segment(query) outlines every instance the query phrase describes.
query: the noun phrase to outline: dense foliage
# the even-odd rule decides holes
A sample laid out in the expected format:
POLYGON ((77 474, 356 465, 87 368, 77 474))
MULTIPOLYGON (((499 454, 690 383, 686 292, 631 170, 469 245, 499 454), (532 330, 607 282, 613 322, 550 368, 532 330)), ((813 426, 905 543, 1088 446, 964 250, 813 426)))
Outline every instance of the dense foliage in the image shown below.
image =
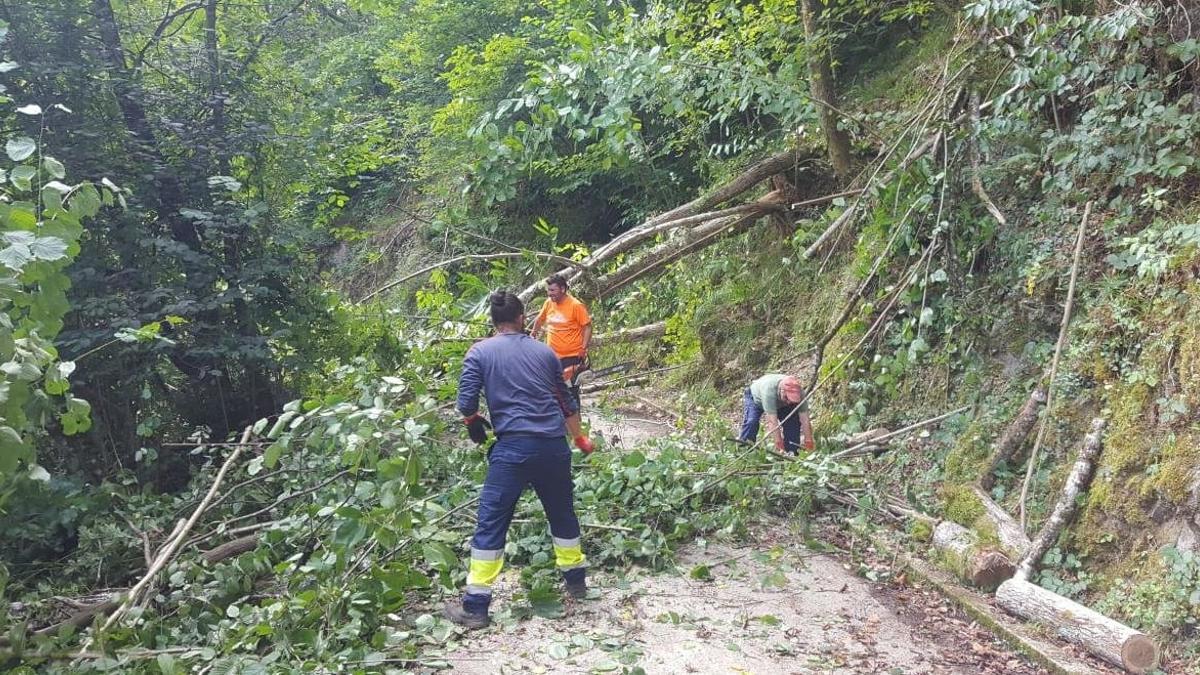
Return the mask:
MULTIPOLYGON (((863 514, 890 497, 965 522, 972 509, 957 498, 974 480, 996 430, 1042 374, 1053 348, 1074 229, 1085 202, 1093 205, 1077 317, 1058 383, 1064 397, 1034 479, 1030 511, 1038 522, 1052 506, 1061 465, 1087 412, 1111 417, 1107 451, 1079 527, 1047 555, 1038 581, 1162 636, 1195 638, 1198 558, 1181 535, 1168 546, 1111 533, 1169 529, 1151 510, 1184 519, 1195 512, 1198 385, 1196 170, 1200 157, 1200 12, 1184 4, 1130 3, 730 0, 691 3, 464 0, 290 2, 49 0, 0 4, 7 32, 0 71, 3 160, 0 187, 0 585, 0 664, 50 671, 275 672, 339 667, 367 671, 414 664, 452 630, 427 612, 462 581, 461 557, 484 460, 447 422, 458 365, 467 341, 484 333, 479 301, 494 286, 519 286, 731 178, 762 157, 795 150, 793 165, 753 192, 771 215, 744 236, 726 237, 592 301, 605 330, 666 321, 663 344, 601 353, 679 366, 692 426, 633 452, 577 459, 579 502, 594 564, 657 566, 698 533, 734 534, 769 509, 801 511, 850 486, 863 514), (723 397, 764 368, 812 369, 823 437, 974 404, 979 412, 873 466, 871 485, 843 464, 818 459, 782 464, 727 448, 723 397), (64 625, 51 597, 105 597, 139 579, 180 518, 192 513, 248 426, 253 439, 149 597, 108 631, 64 625), (1161 578, 1138 578, 1132 602, 1121 602, 1121 577, 1105 568, 1148 560, 1161 578), (828 119, 843 131, 857 176, 837 171, 828 119), (424 268, 432 260, 487 253, 440 270, 424 268), (824 67, 839 101, 817 87, 824 67), (241 541, 248 549, 223 558, 223 546, 241 541), (825 249, 821 233, 841 226, 825 249), (373 293, 396 276, 397 290, 373 293)), ((541 517, 523 507, 507 553, 527 570, 510 617, 559 610, 541 517)), ((1001 466, 992 497, 1013 508, 1021 467, 1001 466)), ((581 288, 639 258, 630 250, 583 274, 581 288)), ((664 231, 647 241, 665 250, 694 241, 664 231)))

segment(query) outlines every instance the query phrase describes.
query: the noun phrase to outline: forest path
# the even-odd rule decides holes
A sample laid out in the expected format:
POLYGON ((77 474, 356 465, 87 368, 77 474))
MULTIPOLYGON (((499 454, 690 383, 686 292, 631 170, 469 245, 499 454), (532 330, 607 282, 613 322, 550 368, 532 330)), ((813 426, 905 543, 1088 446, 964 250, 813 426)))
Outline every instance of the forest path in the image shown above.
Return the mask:
MULTIPOLYGON (((625 572, 592 571, 590 598, 531 614, 527 600, 513 598, 520 592, 520 569, 507 568, 496 585, 491 629, 464 634, 443 656, 455 672, 470 673, 900 673, 1008 673, 1020 675, 1045 672, 1006 647, 935 591, 899 581, 872 583, 859 576, 841 554, 815 551, 805 545, 801 533, 784 521, 762 523, 748 540, 734 543, 696 541, 680 550, 674 570, 657 572, 635 569, 625 572)), ((611 451, 626 449, 671 430, 649 406, 598 409, 585 399, 592 431, 604 435, 611 451)), ((861 563, 888 578, 888 563, 861 563)))

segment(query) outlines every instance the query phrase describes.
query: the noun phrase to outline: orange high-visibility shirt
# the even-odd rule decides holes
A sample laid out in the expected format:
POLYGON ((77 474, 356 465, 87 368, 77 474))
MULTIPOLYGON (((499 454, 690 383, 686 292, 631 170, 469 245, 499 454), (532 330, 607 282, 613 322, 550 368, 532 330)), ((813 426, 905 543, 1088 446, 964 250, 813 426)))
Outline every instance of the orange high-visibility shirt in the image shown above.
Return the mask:
POLYGON ((537 319, 544 326, 548 336, 547 343, 560 359, 573 356, 581 356, 585 345, 583 329, 592 322, 585 305, 569 294, 558 304, 549 299, 545 301, 537 319))

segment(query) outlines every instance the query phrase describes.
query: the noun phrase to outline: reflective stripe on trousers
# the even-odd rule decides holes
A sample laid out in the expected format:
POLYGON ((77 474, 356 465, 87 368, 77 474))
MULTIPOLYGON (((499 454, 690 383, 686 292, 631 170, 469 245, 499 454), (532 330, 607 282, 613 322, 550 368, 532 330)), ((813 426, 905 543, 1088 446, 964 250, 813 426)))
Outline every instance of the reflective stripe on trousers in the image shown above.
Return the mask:
POLYGON ((573 485, 571 475, 571 454, 565 438, 526 437, 507 435, 495 443, 489 458, 489 468, 480 498, 477 527, 472 542, 472 552, 464 606, 470 611, 485 611, 491 595, 491 588, 503 567, 503 553, 507 534, 517 502, 528 486, 533 488, 545 511, 554 542, 556 564, 570 582, 582 581, 586 560, 581 548, 579 524, 573 506, 573 485))

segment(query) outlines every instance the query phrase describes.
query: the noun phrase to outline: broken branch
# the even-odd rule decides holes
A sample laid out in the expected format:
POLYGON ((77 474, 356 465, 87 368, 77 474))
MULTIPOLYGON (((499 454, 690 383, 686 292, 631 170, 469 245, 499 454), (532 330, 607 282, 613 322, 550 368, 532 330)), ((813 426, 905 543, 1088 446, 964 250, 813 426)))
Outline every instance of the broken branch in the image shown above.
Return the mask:
POLYGON ((1030 454, 1019 500, 1019 520, 1023 530, 1026 526, 1026 505, 1028 493, 1034 474, 1040 448, 1052 411, 1055 381, 1060 357, 1066 341, 1075 294, 1077 275, 1082 252, 1084 237, 1092 205, 1090 200, 1085 206, 1078 230, 1070 275, 1067 298, 1062 317, 1059 334, 1052 360, 1047 389, 1047 402, 1033 447, 1030 454))

